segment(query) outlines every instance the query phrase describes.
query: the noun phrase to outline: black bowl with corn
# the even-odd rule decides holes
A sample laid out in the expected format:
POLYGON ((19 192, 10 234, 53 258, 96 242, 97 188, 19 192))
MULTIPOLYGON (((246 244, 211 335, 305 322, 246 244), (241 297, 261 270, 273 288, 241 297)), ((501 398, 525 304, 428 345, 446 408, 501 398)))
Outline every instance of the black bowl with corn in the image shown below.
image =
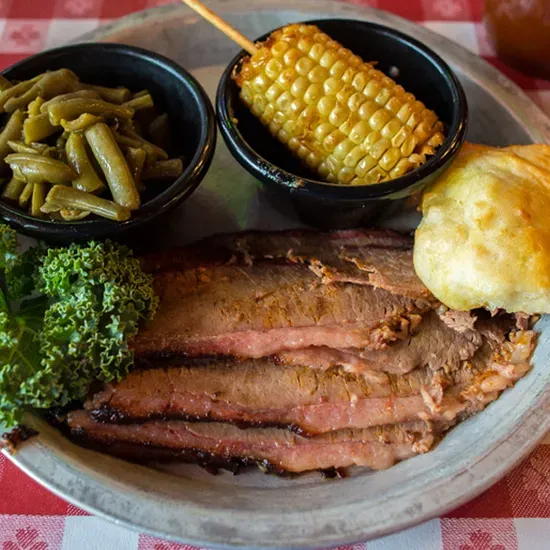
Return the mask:
POLYGON ((45 240, 66 241, 114 237, 147 224, 181 203, 199 184, 209 167, 215 146, 216 130, 214 113, 206 93, 194 78, 182 68, 164 57, 142 49, 118 44, 79 44, 48 51, 26 59, 5 71, 0 82, 0 111, 4 119, 0 136, 0 216, 17 230, 45 240))
POLYGON ((400 200, 420 190, 442 171, 458 151, 465 137, 468 110, 465 94, 456 76, 440 57, 421 43, 401 33, 374 23, 351 20, 320 20, 288 25, 258 39, 252 55, 243 51, 236 56, 223 74, 217 93, 217 115, 222 134, 230 151, 242 166, 263 183, 266 189, 276 196, 290 196, 295 209, 304 222, 322 228, 342 228, 368 225, 400 200))

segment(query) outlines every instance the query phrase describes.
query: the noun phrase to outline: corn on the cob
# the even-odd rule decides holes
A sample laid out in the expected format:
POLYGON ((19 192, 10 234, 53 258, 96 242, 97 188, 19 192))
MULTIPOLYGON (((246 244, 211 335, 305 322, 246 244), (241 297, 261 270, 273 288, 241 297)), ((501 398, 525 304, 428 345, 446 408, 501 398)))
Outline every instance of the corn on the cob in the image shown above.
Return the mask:
POLYGON ((258 52, 244 60, 234 76, 241 89, 241 99, 271 132, 308 166, 328 182, 356 185, 377 183, 398 177, 422 164, 444 140, 443 127, 436 114, 382 72, 333 40, 316 26, 296 24, 287 26, 274 32, 263 44, 258 44, 258 52))

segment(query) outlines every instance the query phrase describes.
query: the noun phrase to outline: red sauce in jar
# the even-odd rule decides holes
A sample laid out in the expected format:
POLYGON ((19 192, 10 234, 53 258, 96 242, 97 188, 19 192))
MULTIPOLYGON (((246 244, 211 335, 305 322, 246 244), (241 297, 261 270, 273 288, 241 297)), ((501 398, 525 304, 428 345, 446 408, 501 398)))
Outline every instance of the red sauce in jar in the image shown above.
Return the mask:
POLYGON ((484 20, 489 36, 495 47, 498 56, 506 63, 524 73, 539 78, 550 79, 550 0, 485 0, 484 7, 484 20))

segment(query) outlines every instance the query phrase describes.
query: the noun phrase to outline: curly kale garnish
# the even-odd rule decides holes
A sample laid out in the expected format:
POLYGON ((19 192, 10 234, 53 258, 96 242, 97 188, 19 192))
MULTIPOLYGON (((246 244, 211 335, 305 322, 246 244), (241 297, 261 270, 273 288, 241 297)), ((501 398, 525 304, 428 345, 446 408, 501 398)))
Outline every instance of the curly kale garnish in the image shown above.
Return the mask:
POLYGON ((1 292, 0 305, 0 424, 4 424, 9 427, 19 422, 23 411, 27 406, 36 407, 44 407, 48 391, 44 388, 38 393, 33 389, 34 381, 40 374, 41 369, 40 344, 40 335, 44 313, 48 306, 46 297, 40 297, 24 301, 16 312, 10 312, 4 294, 1 292))
POLYGON ((37 243, 37 245, 28 249, 24 252, 20 252, 16 232, 8 226, 0 223, 0 269, 3 273, 3 280, 4 288, 10 300, 14 300, 21 299, 35 292, 37 275, 41 261, 47 250, 46 246, 42 243, 37 243))
POLYGON ((12 268, 14 264, 18 259, 20 255, 18 251, 17 233, 6 225, 0 223, 0 270, 8 270, 12 268))
POLYGON ((10 427, 19 421, 26 407, 47 408, 66 405, 72 401, 83 399, 94 380, 108 381, 123 378, 132 364, 133 356, 128 343, 137 332, 139 322, 152 317, 159 302, 153 292, 151 276, 142 272, 138 261, 127 247, 110 242, 81 245, 74 244, 66 248, 34 247, 22 254, 17 254, 17 242, 11 229, 0 225, 0 265, 4 273, 4 285, 10 298, 19 298, 38 291, 40 295, 17 305, 7 301, 5 293, 0 294, 0 423, 10 427))
POLYGON ((102 243, 93 242, 86 246, 71 245, 68 249, 49 250, 39 270, 39 289, 54 301, 44 316, 44 325, 40 337, 43 369, 49 372, 63 373, 65 394, 60 405, 84 397, 92 379, 105 381, 119 379, 127 373, 134 358, 127 342, 137 333, 139 320, 151 318, 159 302, 152 289, 152 277, 142 272, 139 263, 128 248, 110 242, 102 243))

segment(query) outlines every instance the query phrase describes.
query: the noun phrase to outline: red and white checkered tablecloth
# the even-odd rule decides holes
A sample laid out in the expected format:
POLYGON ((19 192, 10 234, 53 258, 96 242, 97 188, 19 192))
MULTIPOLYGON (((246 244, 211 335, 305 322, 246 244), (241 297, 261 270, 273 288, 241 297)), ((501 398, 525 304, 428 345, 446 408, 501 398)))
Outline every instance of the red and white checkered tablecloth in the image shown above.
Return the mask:
MULTIPOLYGON (((475 500, 449 514, 398 534, 344 549, 349 550, 534 550, 550 550, 550 435, 524 462, 505 478, 475 500)), ((89 515, 55 496, 34 482, 0 454, 0 544, 2 550, 193 550, 188 546, 168 542, 121 528, 89 515)), ((62 44, 107 22, 131 12, 170 2, 163 0, 0 0, 0 69, 41 50, 62 44)), ((529 78, 507 67, 496 58, 486 38, 481 20, 483 0, 355 0, 355 3, 378 7, 415 21, 454 40, 493 63, 516 82, 550 115, 550 82, 529 78)))

